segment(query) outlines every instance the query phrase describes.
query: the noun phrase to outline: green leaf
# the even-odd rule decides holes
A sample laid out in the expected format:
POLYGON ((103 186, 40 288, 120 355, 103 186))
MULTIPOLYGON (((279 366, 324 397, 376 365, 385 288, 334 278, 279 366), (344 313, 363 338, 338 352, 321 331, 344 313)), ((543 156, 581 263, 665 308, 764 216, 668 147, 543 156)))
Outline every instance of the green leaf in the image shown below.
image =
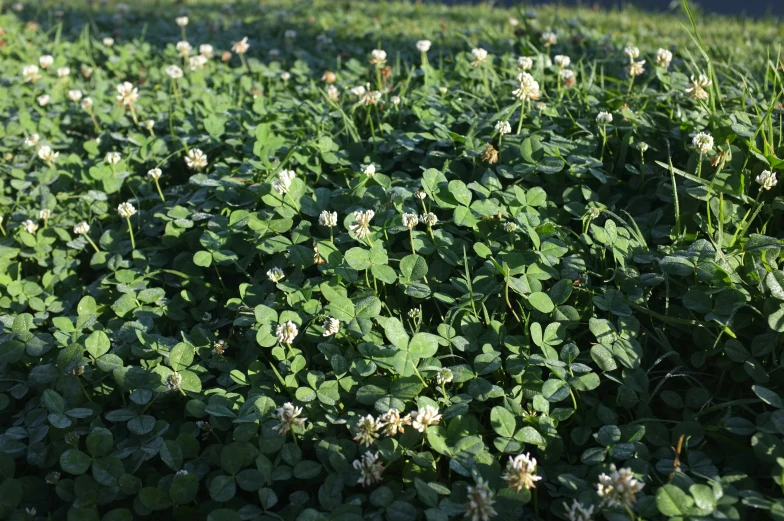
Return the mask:
POLYGON ((201 267, 207 267, 211 266, 212 262, 212 253, 207 251, 201 250, 194 254, 193 259, 194 264, 201 267))
POLYGON ((180 372, 186 369, 192 364, 194 356, 193 348, 186 343, 180 342, 172 348, 169 354, 169 364, 172 369, 177 372, 180 372))
POLYGON ((692 498, 675 485, 669 484, 665 484, 656 491, 656 505, 660 513, 666 516, 671 517, 682 516, 686 515, 693 504, 692 498))
POLYGON ((513 438, 516 428, 516 421, 513 414, 503 407, 500 406, 496 406, 491 409, 490 419, 491 425, 495 432, 501 436, 507 438, 513 438))
POLYGON ((234 497, 236 493, 236 486, 234 478, 232 476, 222 475, 216 475, 208 485, 210 496, 215 502, 224 502, 228 501, 234 497))
POLYGON ((102 331, 94 331, 85 341, 85 345, 87 352, 95 358, 98 358, 109 351, 111 344, 107 335, 102 331))
POLYGON ((402 274, 406 282, 409 283, 424 278, 427 273, 427 264, 424 258, 418 255, 412 254, 413 255, 408 255, 401 259, 400 268, 402 274))
POLYGON ((98 427, 91 430, 86 439, 86 446, 90 455, 95 458, 109 454, 113 447, 113 434, 107 429, 98 427))
POLYGON ((92 457, 77 449, 69 449, 60 456, 60 467, 66 472, 73 475, 80 475, 87 471, 92 461, 92 457))
POLYGON ((528 298, 528 303, 535 309, 543 313, 548 313, 552 312, 555 308, 555 306, 550 298, 546 293, 540 292, 536 292, 530 294, 528 298))
POLYGON ((416 333, 411 340, 408 348, 412 355, 421 358, 427 358, 435 356, 438 351, 438 343, 439 337, 428 333, 416 333))
POLYGON ((458 180, 453 180, 448 183, 448 188, 449 192, 458 202, 464 206, 469 206, 471 202, 472 198, 472 193, 468 188, 462 181, 458 180))

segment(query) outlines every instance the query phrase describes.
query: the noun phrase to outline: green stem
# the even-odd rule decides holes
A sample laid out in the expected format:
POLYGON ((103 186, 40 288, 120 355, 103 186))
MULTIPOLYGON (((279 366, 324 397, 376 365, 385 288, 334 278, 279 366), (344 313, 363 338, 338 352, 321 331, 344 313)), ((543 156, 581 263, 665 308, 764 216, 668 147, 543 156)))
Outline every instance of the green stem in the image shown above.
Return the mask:
POLYGON ((155 182, 156 188, 160 197, 162 202, 165 202, 165 198, 162 192, 157 179, 153 182, 155 182))
POLYGON ((135 241, 133 232, 131 224, 130 218, 126 218, 126 219, 128 226, 129 235, 131 240, 132 246, 132 250, 135 250, 135 241))
POLYGON ((88 242, 92 245, 96 252, 100 252, 100 250, 97 246, 89 236, 89 235, 86 234, 84 235, 88 242))

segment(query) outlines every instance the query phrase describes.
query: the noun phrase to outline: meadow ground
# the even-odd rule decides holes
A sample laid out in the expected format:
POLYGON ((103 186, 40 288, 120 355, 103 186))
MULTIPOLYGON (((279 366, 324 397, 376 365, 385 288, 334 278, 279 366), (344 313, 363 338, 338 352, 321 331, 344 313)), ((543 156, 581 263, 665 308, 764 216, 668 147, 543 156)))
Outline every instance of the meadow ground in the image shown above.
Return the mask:
POLYGON ((315 2, 57 3, 14 3, 0 18, 0 520, 130 521, 134 519, 237 520, 627 520, 784 519, 784 407, 781 371, 784 333, 784 273, 781 269, 782 225, 782 26, 772 22, 698 16, 685 6, 679 15, 541 7, 534 11, 406 3, 320 0, 315 2))

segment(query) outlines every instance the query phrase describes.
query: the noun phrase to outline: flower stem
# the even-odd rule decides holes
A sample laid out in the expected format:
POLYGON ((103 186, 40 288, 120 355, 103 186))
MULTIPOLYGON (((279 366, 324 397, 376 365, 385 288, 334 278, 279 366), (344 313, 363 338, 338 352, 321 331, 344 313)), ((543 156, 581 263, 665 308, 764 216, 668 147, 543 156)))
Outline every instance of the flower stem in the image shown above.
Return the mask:
POLYGON ((413 238, 413 231, 414 230, 410 229, 410 241, 412 252, 412 254, 416 255, 413 238))
POLYGON ((165 202, 165 198, 163 194, 162 193, 158 180, 156 178, 155 182, 156 188, 160 197, 162 202, 165 202))
POLYGON ((129 234, 132 245, 132 250, 135 250, 135 242, 134 235, 131 224, 130 218, 126 218, 126 222, 127 220, 129 234))
POLYGON ((87 240, 92 246, 95 250, 96 252, 100 252, 100 250, 94 242, 89 236, 89 235, 86 234, 84 235, 87 240))

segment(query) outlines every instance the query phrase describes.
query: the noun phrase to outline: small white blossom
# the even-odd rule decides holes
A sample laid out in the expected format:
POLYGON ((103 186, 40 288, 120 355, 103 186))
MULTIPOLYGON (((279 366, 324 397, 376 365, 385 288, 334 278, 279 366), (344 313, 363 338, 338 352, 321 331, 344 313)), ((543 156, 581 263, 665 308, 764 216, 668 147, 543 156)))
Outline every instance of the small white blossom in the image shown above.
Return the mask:
POLYGON ((88 233, 90 228, 89 224, 85 221, 82 221, 73 226, 73 230, 74 234, 79 235, 83 235, 88 233))
POLYGON ((436 380, 439 385, 443 385, 449 383, 453 381, 453 373, 451 369, 447 368, 441 368, 438 372, 436 376, 436 380))
POLYGON ((413 428, 420 432, 424 432, 429 425, 438 425, 442 416, 439 412, 438 408, 430 405, 426 405, 411 413, 412 424, 413 428))
POLYGON ((395 95, 390 98, 390 100, 394 106, 398 106, 401 102, 401 98, 399 96, 395 95))
POLYGON ((178 53, 181 57, 187 57, 191 55, 192 51, 192 47, 189 42, 182 40, 184 41, 179 41, 176 45, 176 49, 178 53))
POLYGON ((75 103, 77 103, 81 100, 83 95, 80 89, 74 89, 68 91, 68 96, 71 101, 75 103))
POLYGON ((632 61, 628 66, 626 70, 628 77, 634 77, 642 75, 644 72, 644 66, 647 61, 643 60, 641 61, 632 61))
POLYGON ((429 51, 431 47, 432 44, 430 40, 420 40, 416 42, 416 46, 417 48, 420 52, 425 53, 429 51))
POLYGON ((514 97, 522 101, 531 100, 537 100, 540 95, 540 90, 538 82, 534 79, 532 75, 526 72, 522 72, 517 78, 521 86, 512 93, 514 97))
POLYGON ((24 142, 25 146, 30 147, 36 146, 38 143, 40 138, 38 134, 36 133, 37 134, 33 134, 26 138, 24 142))
POLYGON ((173 79, 178 79, 182 78, 184 74, 182 70, 179 66, 175 65, 169 65, 165 70, 166 74, 173 79))
POLYGON ((187 476, 189 474, 187 470, 183 469, 178 471, 175 473, 175 479, 187 476))
POLYGON ((51 471, 53 472, 48 473, 45 478, 46 483, 49 484, 56 485, 59 481, 61 476, 60 472, 56 471, 51 471))
POLYGON ((509 221, 504 224, 504 230, 508 233, 513 233, 517 231, 518 227, 516 223, 514 222, 509 221))
POLYGON ((329 85, 327 88, 327 96, 330 100, 334 102, 338 102, 339 101, 340 93, 339 89, 334 85, 329 85))
POLYGON ((357 433, 352 439, 360 444, 360 445, 369 446, 379 437, 379 432, 382 426, 380 419, 376 419, 371 415, 367 415, 367 416, 360 418, 356 427, 357 433))
POLYGON ((487 60, 488 56, 488 51, 482 48, 474 48, 471 52, 474 59, 471 63, 475 68, 483 64, 487 60))
POLYGON ((419 223, 419 219, 416 213, 404 213, 402 216, 402 225, 411 230, 419 223))
POLYGON ((57 74, 59 78, 64 78, 69 76, 70 74, 70 68, 68 67, 61 67, 57 69, 57 74))
POLYGON ((33 234, 37 231, 39 227, 37 223, 35 221, 28 219, 29 220, 25 220, 22 224, 23 229, 28 233, 33 234))
POLYGON ((48 145, 44 145, 39 148, 37 153, 40 159, 48 163, 55 161, 59 156, 59 152, 54 152, 48 145))
POLYGON ((276 283, 283 279, 285 275, 282 269, 278 267, 274 267, 267 271, 267 276, 270 281, 276 283))
POLYGON ((245 54, 249 48, 248 37, 243 37, 243 39, 239 41, 234 43, 232 47, 232 51, 240 55, 245 54))
POLYGON ((495 127, 495 131, 499 133, 502 136, 508 134, 510 134, 512 130, 509 121, 501 120, 496 123, 495 127))
POLYGON ((212 58, 214 51, 214 47, 210 44, 201 44, 199 47, 199 54, 204 57, 210 59, 208 58, 212 58))
POLYGON ((668 50, 663 48, 659 48, 656 53, 654 60, 657 65, 663 68, 668 68, 672 60, 673 56, 672 52, 668 50))
POLYGON ((523 70, 525 71, 529 70, 533 68, 533 59, 530 57, 524 56, 522 56, 518 58, 518 67, 523 70))
POLYGON ((53 56, 49 55, 44 55, 39 58, 39 64, 42 69, 46 69, 52 65, 54 61, 54 60, 53 56))
POLYGON ((287 402, 280 408, 276 409, 276 413, 279 424, 272 428, 280 434, 285 434, 291 430, 293 426, 303 426, 307 418, 299 418, 303 411, 302 407, 294 406, 291 402, 287 402))
POLYGON ((692 143, 693 147, 697 150, 702 154, 709 152, 713 149, 714 143, 713 137, 709 134, 701 132, 694 136, 692 143))
POLYGON ((424 223, 430 227, 437 225, 438 220, 437 216, 431 212, 423 213, 420 217, 420 221, 424 223))
POLYGON ((115 42, 113 38, 109 37, 105 37, 104 39, 103 37, 102 43, 107 47, 111 47, 113 46, 115 42))
POLYGON ((275 179, 271 183, 274 190, 280 194, 284 194, 288 192, 292 181, 296 176, 295 172, 292 170, 284 170, 286 169, 280 171, 275 179))
POLYGON ((350 89, 350 91, 353 95, 360 97, 364 96, 366 92, 366 87, 362 85, 354 87, 350 89))
POLYGON ((586 508, 578 501, 574 499, 570 507, 566 509, 567 521, 591 521, 594 510, 593 504, 586 508))
POLYGON ((46 221, 47 220, 51 217, 51 210, 46 208, 39 211, 39 219, 46 221))
POLYGON ((319 224, 323 226, 329 227, 333 227, 337 225, 337 219, 338 217, 337 212, 330 212, 325 210, 320 213, 319 218, 319 224))
POLYGON ((296 31, 292 29, 289 29, 284 32, 284 38, 288 40, 292 40, 296 39, 297 35, 296 31))
POLYGON ((627 45, 624 49, 624 54, 631 60, 638 58, 640 54, 640 49, 635 46, 631 45, 627 45))
POLYGON ((89 111, 91 110, 93 106, 93 102, 92 98, 88 97, 86 97, 81 100, 81 104, 80 105, 83 110, 89 111))
POLYGON ((387 54, 384 50, 378 49, 373 49, 371 53, 370 63, 379 65, 385 63, 387 59, 387 54))
POLYGON ((508 486, 516 489, 519 493, 523 488, 528 489, 534 488, 537 481, 542 480, 541 476, 536 475, 537 460, 526 453, 510 458, 507 463, 505 471, 501 477, 506 481, 508 486))
POLYGON ((353 213, 356 223, 349 226, 350 231, 354 233, 357 238, 363 238, 370 235, 369 224, 375 213, 373 210, 358 210, 353 213))
POLYGON ((89 66, 85 64, 81 64, 80 70, 82 74, 85 78, 90 78, 93 72, 93 67, 89 66))
POLYGON ((513 17, 509 17, 508 19, 508 23, 514 27, 515 27, 520 24, 518 19, 513 17))
POLYGON ((756 182, 761 185, 762 189, 766 190, 770 190, 777 184, 777 180, 775 172, 765 170, 758 175, 755 179, 756 182))
POLYGON ((138 88, 134 87, 131 83, 127 81, 117 85, 116 89, 118 93, 117 98, 123 105, 128 107, 133 105, 138 99, 138 88))
POLYGON ((571 87, 574 83, 575 75, 574 71, 570 69, 561 69, 559 72, 559 76, 561 80, 567 87, 571 87))
POLYGON ((147 177, 155 181, 158 181, 162 175, 162 172, 160 168, 154 168, 147 171, 147 177))
POLYGON ((360 478, 359 482, 364 486, 368 486, 381 481, 384 468, 382 463, 378 461, 378 453, 365 452, 359 460, 354 460, 352 465, 355 469, 360 471, 360 478))
POLYGON ((187 16, 180 16, 175 19, 176 24, 180 27, 185 27, 189 24, 189 20, 187 16))
POLYGON ((129 202, 123 202, 118 206, 117 210, 119 215, 123 218, 128 219, 132 216, 137 212, 136 208, 129 202))
POLYGON ((24 81, 30 83, 34 82, 38 80, 42 77, 39 71, 39 67, 36 65, 28 65, 23 68, 22 75, 24 81))
POLYGON ((468 503, 467 510, 464 516, 472 521, 488 521, 498 514, 493 507, 495 501, 494 494, 485 481, 481 478, 477 478, 476 485, 467 486, 468 503))
POLYGON ((414 197, 420 200, 424 200, 427 196, 427 194, 424 190, 420 189, 416 189, 418 190, 414 193, 414 197))
POLYGON ((690 97, 700 100, 708 100, 709 94, 705 87, 711 86, 712 82, 707 75, 701 73, 697 76, 691 75, 691 85, 686 90, 690 97))
POLYGON ((601 474, 598 479, 597 490, 599 496, 603 498, 603 503, 610 507, 621 505, 630 507, 635 503, 636 499, 635 495, 642 490, 645 484, 635 478, 630 468, 623 468, 617 470, 615 464, 611 464, 610 469, 611 473, 609 475, 605 473, 601 474))
POLYGON ((570 57, 565 55, 558 55, 554 56, 553 61, 555 65, 562 69, 563 69, 569 66, 571 62, 570 57))
POLYGON ((195 170, 200 170, 206 167, 208 163, 208 160, 206 154, 198 148, 194 148, 189 150, 186 156, 185 161, 188 168, 195 170))
POLYGON ((292 321, 288 321, 283 324, 278 325, 276 329, 276 333, 279 343, 291 345, 298 334, 298 329, 296 324, 292 321))
POLYGON ((375 174, 376 170, 375 165, 371 163, 372 164, 363 165, 362 168, 362 172, 363 174, 368 176, 372 176, 375 174))
POLYGON ((337 319, 328 317, 323 321, 322 327, 324 330, 322 336, 326 337, 334 335, 338 333, 340 326, 340 321, 337 319))
POLYGON ((49 104, 50 100, 50 96, 48 94, 44 94, 37 97, 37 101, 39 105, 43 107, 49 104))
POLYGON ((173 391, 179 389, 182 382, 182 376, 177 372, 171 372, 165 379, 165 384, 168 389, 173 391))
POLYGON ((557 34, 553 32, 544 32, 541 37, 543 44, 547 47, 557 44, 557 34))
POLYGON ((118 164, 121 160, 121 154, 118 152, 108 152, 105 157, 105 161, 110 165, 114 165, 118 164))
POLYGON ((411 425, 411 419, 410 415, 402 415, 398 409, 392 408, 378 418, 383 425, 384 433, 387 436, 394 436, 399 432, 404 433, 404 426, 411 425))
POLYGON ((280 77, 284 82, 289 80, 291 78, 291 74, 287 71, 283 71, 280 75, 280 77))
POLYGON ((613 121, 613 117, 611 113, 604 111, 603 112, 599 112, 596 118, 596 122, 601 125, 606 125, 612 122, 613 121))

